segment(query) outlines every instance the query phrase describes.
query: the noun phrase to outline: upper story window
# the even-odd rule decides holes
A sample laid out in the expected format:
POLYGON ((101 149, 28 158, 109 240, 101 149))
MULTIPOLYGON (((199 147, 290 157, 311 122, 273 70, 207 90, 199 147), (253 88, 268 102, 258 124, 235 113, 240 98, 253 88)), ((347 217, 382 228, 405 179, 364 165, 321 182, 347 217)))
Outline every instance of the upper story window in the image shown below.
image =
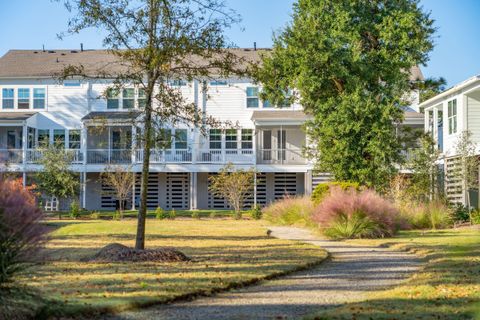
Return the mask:
POLYGON ((145 108, 146 103, 146 99, 145 90, 141 88, 139 88, 138 91, 138 107, 141 108, 145 108))
POLYGON ((19 88, 17 93, 18 103, 18 109, 29 109, 30 107, 30 89, 28 88, 19 88))
POLYGON ((259 91, 258 87, 247 87, 246 94, 247 92, 247 108, 258 108, 259 106, 259 91))
POLYGON ((251 129, 242 129, 241 132, 241 148, 244 149, 252 149, 253 147, 253 130, 251 129))
POLYGON ((287 108, 291 107, 290 97, 292 96, 292 90, 290 89, 288 89, 286 93, 285 91, 285 98, 282 103, 279 104, 279 108, 287 108))
POLYGON ((219 129, 210 129, 209 136, 209 148, 212 149, 221 149, 222 147, 222 137, 221 130, 219 129))
POLYGON ((238 144, 237 143, 237 130, 235 129, 227 129, 225 139, 226 143, 225 145, 226 149, 237 149, 238 144))
POLYGON ((14 89, 12 88, 6 88, 2 89, 2 108, 5 109, 13 109, 14 107, 14 89))
POLYGON ((132 88, 125 88, 127 89, 123 89, 122 101, 123 105, 123 109, 130 109, 134 108, 135 102, 135 90, 132 88))
POLYGON ((187 149, 187 129, 176 129, 175 132, 175 149, 187 149))
POLYGON ((187 85, 187 81, 179 79, 174 79, 176 80, 169 80, 168 83, 170 86, 175 87, 180 87, 185 86, 187 85))
POLYGON ((161 128, 158 133, 157 136, 156 144, 157 148, 162 149, 171 149, 172 147, 172 134, 171 129, 161 128))
POLYGON ((64 80, 63 82, 63 86, 66 87, 80 87, 81 85, 80 80, 64 80))
POLYGON ((61 129, 54 129, 53 133, 53 137, 54 145, 57 147, 61 148, 65 148, 65 130, 61 129))
POLYGON ((119 93, 117 89, 113 89, 111 88, 107 90, 107 109, 118 109, 119 107, 119 93))
POLYGON ((80 149, 81 143, 81 134, 80 130, 70 130, 69 133, 69 149, 80 149))
POLYGON ((210 85, 213 86, 225 86, 227 85, 227 81, 225 80, 212 80, 211 82, 210 80, 210 85))
POLYGON ((33 108, 36 109, 44 109, 45 107, 45 97, 46 97, 44 88, 34 88, 33 91, 33 108))
POLYGON ((457 132, 457 101, 458 100, 454 99, 448 102, 448 132, 449 134, 453 134, 457 132))

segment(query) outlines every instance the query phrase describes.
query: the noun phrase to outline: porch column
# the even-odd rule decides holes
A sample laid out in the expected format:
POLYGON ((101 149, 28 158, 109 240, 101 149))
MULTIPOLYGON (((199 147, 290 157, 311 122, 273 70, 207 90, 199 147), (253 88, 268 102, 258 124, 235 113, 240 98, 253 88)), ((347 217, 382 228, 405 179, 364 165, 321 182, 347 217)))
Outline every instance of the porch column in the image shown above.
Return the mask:
POLYGON ((304 175, 304 185, 305 195, 309 195, 313 192, 312 183, 313 174, 312 170, 307 170, 307 171, 304 175))
POLYGON ((190 175, 190 210, 197 210, 197 172, 191 172, 190 175))
POLYGON ((80 149, 81 147, 81 152, 83 155, 83 163, 86 164, 87 164, 87 141, 88 131, 88 127, 84 125, 81 130, 81 144, 80 149))
POLYGON ((27 178, 26 176, 26 172, 24 171, 23 170, 22 177, 23 188, 26 188, 26 178, 27 178))
POLYGON ((135 201, 136 199, 135 194, 136 178, 136 172, 132 172, 133 176, 132 195, 132 201, 131 210, 136 210, 135 205, 135 201))
POLYGON ((257 173, 255 168, 254 179, 254 189, 253 193, 254 199, 254 206, 258 205, 257 204, 257 173))
POLYGON ((80 175, 81 183, 81 200, 82 208, 86 208, 86 187, 87 177, 86 179, 87 174, 84 170, 80 175))
POLYGON ((439 109, 435 108, 433 110, 433 122, 432 135, 435 141, 438 141, 438 110, 439 109))
POLYGON ((136 126, 132 126, 132 142, 131 140, 132 153, 131 158, 132 156, 132 164, 135 164, 136 162, 136 148, 137 150, 136 141, 137 130, 136 126))
POLYGON ((254 129, 252 131, 252 142, 253 154, 254 160, 253 158, 253 163, 255 167, 255 171, 256 170, 257 158, 257 131, 258 130, 254 129))
POLYGON ((28 134, 26 122, 25 120, 22 127, 22 159, 23 169, 24 173, 26 171, 27 157, 28 139, 28 134))

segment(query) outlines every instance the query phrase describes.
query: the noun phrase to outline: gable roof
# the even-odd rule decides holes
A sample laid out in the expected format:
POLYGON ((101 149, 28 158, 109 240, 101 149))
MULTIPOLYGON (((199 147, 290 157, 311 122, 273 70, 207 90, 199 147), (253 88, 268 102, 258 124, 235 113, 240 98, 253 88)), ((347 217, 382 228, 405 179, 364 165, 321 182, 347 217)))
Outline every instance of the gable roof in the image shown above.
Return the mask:
MULTIPOLYGON (((70 65, 77 66, 82 65, 86 74, 93 74, 99 70, 106 71, 111 74, 117 72, 123 72, 127 66, 119 62, 113 54, 106 50, 48 50, 44 51, 40 50, 10 50, 4 56, 0 58, 0 78, 49 78, 62 72, 64 68, 70 65)), ((239 49, 227 49, 239 58, 251 62, 261 62, 261 53, 267 53, 272 49, 237 48, 239 49)), ((423 75, 419 67, 415 66, 410 71, 410 81, 423 80, 423 75)), ((197 57, 197 62, 202 63, 197 57)))

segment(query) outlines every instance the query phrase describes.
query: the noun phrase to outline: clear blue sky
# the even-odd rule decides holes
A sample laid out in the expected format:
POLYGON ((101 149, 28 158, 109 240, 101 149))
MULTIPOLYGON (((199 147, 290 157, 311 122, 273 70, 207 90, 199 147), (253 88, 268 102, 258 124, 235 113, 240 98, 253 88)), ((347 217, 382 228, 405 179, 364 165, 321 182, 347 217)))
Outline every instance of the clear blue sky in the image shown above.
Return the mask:
MULTIPOLYGON (((474 75, 480 74, 480 0, 422 0, 422 4, 427 11, 431 11, 438 30, 435 49, 431 54, 431 59, 427 67, 421 67, 426 76, 444 76, 450 86, 474 75)), ((101 35, 92 30, 76 36, 69 37, 61 41, 55 37, 58 32, 65 30, 68 17, 68 13, 61 3, 48 0, 0 0, 0 56, 10 49, 40 49, 43 43, 47 48, 79 48, 81 41, 88 48, 101 48, 101 35)), ((290 20, 291 6, 294 0, 227 0, 227 4, 241 14, 243 20, 240 27, 235 27, 228 32, 230 38, 240 47, 252 47, 255 40, 259 47, 270 47, 272 32, 284 26, 290 20)))

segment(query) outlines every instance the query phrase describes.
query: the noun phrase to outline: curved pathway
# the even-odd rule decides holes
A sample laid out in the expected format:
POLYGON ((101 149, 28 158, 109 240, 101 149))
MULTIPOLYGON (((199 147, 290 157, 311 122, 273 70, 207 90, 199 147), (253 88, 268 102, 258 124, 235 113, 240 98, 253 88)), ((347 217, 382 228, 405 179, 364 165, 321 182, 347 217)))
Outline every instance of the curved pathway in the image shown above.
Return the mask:
POLYGON ((272 236, 284 239, 298 240, 320 246, 330 252, 332 257, 320 265, 311 269, 274 280, 266 281, 259 285, 249 287, 191 301, 174 303, 169 305, 161 305, 141 310, 127 312, 117 315, 113 319, 122 320, 145 319, 192 320, 245 319, 297 319, 317 311, 322 308, 365 299, 369 292, 398 284, 421 266, 419 259, 412 254, 394 251, 385 248, 358 246, 334 241, 322 240, 317 238, 304 229, 289 227, 272 227, 272 236))

